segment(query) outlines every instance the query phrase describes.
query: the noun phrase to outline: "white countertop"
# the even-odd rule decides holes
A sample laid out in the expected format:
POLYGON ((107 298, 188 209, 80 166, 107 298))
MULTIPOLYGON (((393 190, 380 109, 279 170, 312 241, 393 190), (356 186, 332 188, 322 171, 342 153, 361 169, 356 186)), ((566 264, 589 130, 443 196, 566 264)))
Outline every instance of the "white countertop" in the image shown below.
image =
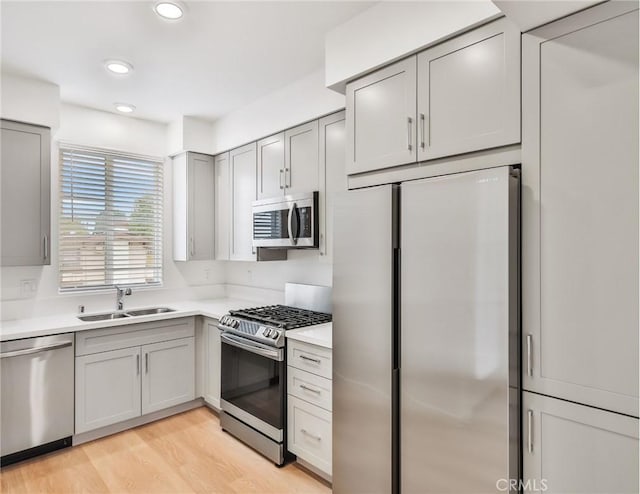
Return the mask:
POLYGON ((332 347, 332 323, 326 323, 309 327, 290 330, 285 333, 286 337, 289 339, 300 341, 331 349, 332 347))
MULTIPOLYGON (((232 310, 252 307, 266 304, 259 301, 224 298, 216 299, 179 302, 161 305, 175 309, 175 312, 157 314, 142 316, 129 317, 113 320, 85 322, 77 318, 77 314, 64 314, 42 317, 4 321, 0 323, 0 341, 5 341, 33 337, 57 334, 124 325, 183 317, 195 316, 199 315, 218 319, 232 310)), ((124 310, 130 310, 143 309, 147 307, 131 307, 124 310)))

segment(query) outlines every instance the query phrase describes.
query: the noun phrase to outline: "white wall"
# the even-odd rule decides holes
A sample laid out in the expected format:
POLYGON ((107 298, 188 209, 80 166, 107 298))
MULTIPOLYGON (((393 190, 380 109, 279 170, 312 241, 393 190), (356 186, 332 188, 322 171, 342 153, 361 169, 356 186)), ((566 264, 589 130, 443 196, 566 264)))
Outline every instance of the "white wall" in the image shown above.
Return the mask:
POLYGON ((475 1, 441 1, 381 2, 364 11, 328 33, 325 38, 325 82, 327 87, 343 92, 346 82, 377 68, 438 42, 462 31, 476 26, 500 15, 500 10, 489 0, 475 1))
POLYGON ((168 127, 167 150, 168 155, 173 156, 184 151, 191 151, 209 154, 213 153, 212 137, 213 129, 213 122, 195 117, 183 116, 175 121, 170 123, 168 127))
MULTIPOLYGON (((57 246, 58 236, 58 204, 59 200, 58 163, 58 139, 78 144, 160 157, 166 156, 168 125, 71 105, 63 104, 60 113, 60 129, 54 136, 52 150, 52 244, 57 246)), ((52 265, 39 267, 0 267, 1 285, 2 319, 39 316, 62 311, 75 311, 79 304, 84 304, 88 312, 100 311, 114 308, 115 293, 58 294, 57 249, 52 249, 52 265), (32 280, 37 287, 34 293, 25 292, 21 287, 23 280, 32 280)), ((164 281, 162 289, 137 289, 126 301, 129 306, 168 303, 177 300, 219 296, 224 293, 225 263, 210 261, 175 263, 172 259, 172 182, 171 161, 167 159, 164 165, 164 221, 163 226, 164 248, 164 281)))
POLYGON ((0 113, 2 118, 26 122, 50 127, 55 131, 59 125, 60 101, 60 91, 59 86, 48 82, 25 78, 2 73, 0 80, 0 113))
POLYGON ((324 69, 319 69, 311 74, 292 83, 242 108, 228 114, 213 123, 213 154, 231 149, 323 115, 342 109, 346 105, 344 96, 324 87, 324 69))

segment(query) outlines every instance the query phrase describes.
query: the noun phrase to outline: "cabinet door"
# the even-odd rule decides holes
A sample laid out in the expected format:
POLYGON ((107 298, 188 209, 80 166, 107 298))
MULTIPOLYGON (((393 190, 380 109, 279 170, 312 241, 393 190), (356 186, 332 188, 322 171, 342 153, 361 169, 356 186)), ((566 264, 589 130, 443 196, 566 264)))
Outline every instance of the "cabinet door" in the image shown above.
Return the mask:
POLYGON ((347 191, 347 177, 345 167, 345 112, 341 111, 323 118, 319 120, 320 164, 320 183, 319 206, 320 210, 319 223, 320 234, 319 243, 319 253, 328 261, 332 261, 333 249, 333 208, 335 194, 347 191))
POLYGON ((255 142, 230 151, 231 204, 231 229, 230 260, 237 260, 254 261, 256 257, 252 242, 253 235, 252 202, 256 200, 256 144, 255 142))
POLYGON ((205 379, 204 377, 205 387, 204 398, 207 403, 218 409, 220 408, 220 380, 221 358, 221 352, 220 331, 217 326, 217 321, 211 320, 205 320, 205 341, 206 347, 205 352, 205 379))
POLYGON ((506 19, 501 19, 418 54, 418 161, 480 150, 520 142, 520 31, 506 19))
POLYGON ((346 92, 347 156, 347 173, 352 174, 386 168, 413 162, 417 160, 416 144, 416 57, 414 56, 382 69, 347 85, 346 92))
POLYGON ((273 136, 258 141, 257 146, 257 199, 271 198, 283 195, 285 184, 285 170, 284 133, 280 133, 273 136))
POLYGON ((195 365, 194 338, 191 337, 146 345, 141 347, 142 351, 143 368, 142 379, 142 413, 146 414, 195 399, 195 365))
POLYGON ((188 218, 189 232, 189 260, 209 260, 214 259, 214 213, 215 207, 214 192, 215 188, 214 179, 214 160, 212 156, 188 152, 188 192, 189 214, 188 218))
POLYGON ((570 493, 611 493, 637 493, 639 489, 638 472, 639 457, 638 452, 638 419, 532 393, 524 392, 523 403, 523 480, 525 492, 570 493))
POLYGON ((227 152, 215 157, 214 162, 215 184, 215 218, 214 227, 215 231, 214 235, 215 241, 215 260, 229 260, 230 227, 229 223, 231 211, 231 204, 229 162, 229 153, 227 152))
POLYGON ((524 389, 631 415, 638 416, 638 114, 638 10, 628 13, 630 2, 607 2, 523 36, 523 257, 523 323, 524 389))
POLYGON ((327 474, 332 475, 332 417, 331 412, 310 404, 293 396, 289 395, 287 399, 288 403, 287 432, 288 450, 327 474))
POLYGON ((319 190, 319 175, 318 164, 319 160, 318 137, 318 121, 316 120, 285 131, 285 194, 292 194, 313 192, 319 190))
POLYGON ((141 412, 140 389, 140 374, 141 370, 140 347, 135 347, 76 357, 75 362, 75 433, 77 434, 109 425, 140 416, 141 412))
POLYGON ((48 128, 2 120, 1 137, 1 214, 1 266, 30 265, 49 265, 51 261, 50 214, 50 168, 51 164, 50 147, 50 132, 48 128))

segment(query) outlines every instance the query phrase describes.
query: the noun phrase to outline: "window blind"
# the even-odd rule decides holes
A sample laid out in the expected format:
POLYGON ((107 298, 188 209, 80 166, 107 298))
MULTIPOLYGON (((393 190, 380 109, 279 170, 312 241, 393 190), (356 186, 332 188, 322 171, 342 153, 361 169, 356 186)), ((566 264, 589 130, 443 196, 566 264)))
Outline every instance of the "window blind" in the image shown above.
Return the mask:
POLYGON ((73 290, 108 287, 119 284, 126 285, 159 285, 162 280, 162 162, 106 152, 60 147, 59 281, 60 290, 73 290))

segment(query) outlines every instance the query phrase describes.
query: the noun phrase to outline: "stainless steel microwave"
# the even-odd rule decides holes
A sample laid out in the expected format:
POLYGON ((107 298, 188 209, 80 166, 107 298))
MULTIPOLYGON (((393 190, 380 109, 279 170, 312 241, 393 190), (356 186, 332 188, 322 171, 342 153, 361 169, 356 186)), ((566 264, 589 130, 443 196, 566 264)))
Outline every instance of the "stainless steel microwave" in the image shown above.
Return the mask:
POLYGON ((259 200, 252 203, 253 225, 253 247, 290 248, 318 248, 319 244, 318 233, 319 226, 318 213, 318 191, 310 193, 282 196, 275 198, 259 200))

